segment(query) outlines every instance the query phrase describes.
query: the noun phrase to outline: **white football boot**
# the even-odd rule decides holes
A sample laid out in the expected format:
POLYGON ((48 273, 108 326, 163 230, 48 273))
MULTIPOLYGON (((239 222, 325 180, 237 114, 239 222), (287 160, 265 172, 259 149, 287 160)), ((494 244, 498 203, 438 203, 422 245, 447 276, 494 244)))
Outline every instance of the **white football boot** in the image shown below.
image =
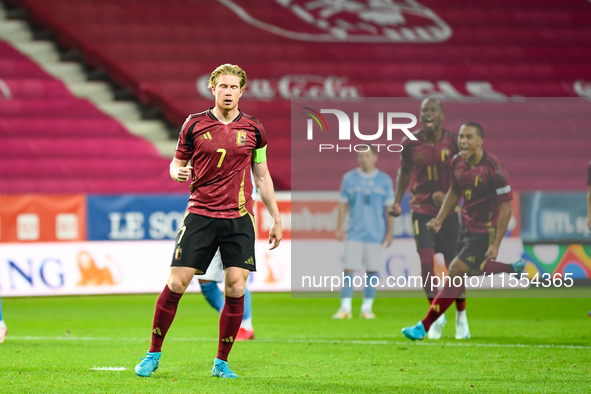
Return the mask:
POLYGON ((447 322, 445 314, 442 314, 431 326, 428 332, 428 338, 431 339, 437 340, 441 338, 442 334, 442 330, 446 323, 447 322))

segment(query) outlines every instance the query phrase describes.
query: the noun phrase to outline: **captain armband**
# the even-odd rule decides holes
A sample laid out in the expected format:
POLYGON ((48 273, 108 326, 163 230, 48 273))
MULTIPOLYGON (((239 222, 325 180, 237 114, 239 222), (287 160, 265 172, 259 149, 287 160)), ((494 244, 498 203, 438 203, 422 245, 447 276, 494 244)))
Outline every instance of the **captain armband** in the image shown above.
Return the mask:
POLYGON ((253 161, 256 163, 261 163, 266 162, 267 159, 266 154, 267 149, 267 145, 264 146, 264 147, 257 149, 254 150, 253 155, 253 161))

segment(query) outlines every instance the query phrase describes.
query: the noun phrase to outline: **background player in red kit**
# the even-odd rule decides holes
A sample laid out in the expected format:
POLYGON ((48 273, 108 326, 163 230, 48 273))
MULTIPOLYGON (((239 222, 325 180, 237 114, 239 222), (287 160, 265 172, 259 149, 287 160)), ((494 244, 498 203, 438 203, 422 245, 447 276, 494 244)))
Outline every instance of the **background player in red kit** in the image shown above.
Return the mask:
MULTIPOLYGON (((395 217, 401 214, 401 202, 405 191, 411 184, 411 196, 412 228, 421 264, 421 274, 425 291, 430 305, 437 292, 426 285, 427 278, 434 276, 434 253, 442 253, 447 267, 455 256, 459 230, 459 220, 457 212, 453 210, 443 222, 441 229, 437 234, 427 230, 427 223, 437 215, 450 184, 451 176, 451 161, 455 154, 459 152, 456 135, 442 128, 441 124, 444 119, 443 109, 439 100, 428 98, 421 103, 420 120, 424 128, 415 133, 416 141, 404 137, 402 141, 401 166, 398 173, 395 200, 391 212, 395 217)), ((462 339, 469 335, 469 330, 466 316, 464 292, 460 292, 457 300, 456 339, 462 339)), ((429 339, 441 339, 442 329, 446 322, 446 318, 444 314, 432 325, 428 333, 429 339)))
POLYGON ((170 273, 167 284, 157 300, 152 329, 151 345, 146 357, 135 369, 137 375, 147 377, 158 368, 163 340, 174 319, 179 301, 195 274, 204 274, 216 252, 220 248, 225 274, 225 303, 220 316, 218 351, 211 375, 226 378, 237 378, 236 374, 229 369, 227 359, 243 317, 244 287, 250 271, 256 271, 254 248, 255 239, 252 197, 251 168, 259 195, 274 221, 269 231, 269 242, 274 250, 282 239, 281 219, 274 195, 273 183, 267 168, 266 157, 267 140, 264 128, 258 120, 240 111, 237 105, 246 84, 246 73, 236 65, 224 64, 215 69, 211 74, 209 85, 215 97, 215 107, 201 113, 190 115, 181 129, 174 160, 170 164, 170 177, 179 182, 184 182, 192 178, 190 199, 183 223, 178 232, 170 273))
MULTIPOLYGON (((451 169, 452 173, 451 186, 445 197, 443 204, 437 216, 427 224, 430 230, 437 232, 442 228, 442 222, 463 197, 461 230, 457 248, 458 252, 449 268, 449 278, 478 275, 485 273, 521 273, 525 267, 525 261, 522 259, 511 265, 494 261, 497 257, 500 245, 508 226, 511 215, 510 202, 512 198, 511 188, 506 170, 496 157, 483 150, 482 145, 484 132, 480 124, 472 122, 462 125, 458 138, 460 153, 453 158, 451 169)), ((431 326, 451 304, 461 291, 465 290, 464 285, 454 286, 453 281, 445 280, 443 288, 433 301, 426 317, 416 325, 402 329, 403 334, 411 340, 423 339, 431 326)))

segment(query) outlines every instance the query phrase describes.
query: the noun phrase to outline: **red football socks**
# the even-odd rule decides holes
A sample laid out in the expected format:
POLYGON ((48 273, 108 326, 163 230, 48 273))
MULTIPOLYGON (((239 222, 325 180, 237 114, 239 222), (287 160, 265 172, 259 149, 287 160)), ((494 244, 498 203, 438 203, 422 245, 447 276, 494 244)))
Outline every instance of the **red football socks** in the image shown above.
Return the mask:
POLYGON ((491 260, 487 260, 482 269, 483 273, 489 274, 491 273, 495 274, 502 273, 514 273, 515 271, 511 265, 491 260))
POLYGON ((430 307, 426 317, 422 320, 425 330, 428 331, 432 324, 434 322, 444 313, 455 300, 462 290, 463 286, 456 287, 447 280, 444 283, 443 289, 439 292, 430 307))
MULTIPOLYGON (((464 311, 466 308, 466 303, 465 292, 466 294, 465 287, 465 286, 462 282, 462 284, 458 298, 456 298, 456 305, 457 311, 464 311)), ((449 269, 449 267, 451 264, 452 260, 445 259, 445 263, 447 268, 449 269)))
POLYGON ((434 248, 425 248, 418 250, 421 266, 421 275, 423 283, 423 287, 428 299, 430 304, 431 304, 437 293, 437 290, 431 290, 430 285, 428 277, 434 276, 434 248))
POLYGON ((152 338, 149 352, 161 352, 161 349, 165 336, 173 321, 176 313, 179 301, 183 294, 174 293, 170 290, 167 284, 164 289, 160 294, 156 302, 155 312, 152 329, 152 338))
POLYGON ((225 296, 225 303, 220 316, 219 327, 219 338, 217 358, 226 361, 231 350, 242 321, 244 309, 244 295, 237 298, 225 296))

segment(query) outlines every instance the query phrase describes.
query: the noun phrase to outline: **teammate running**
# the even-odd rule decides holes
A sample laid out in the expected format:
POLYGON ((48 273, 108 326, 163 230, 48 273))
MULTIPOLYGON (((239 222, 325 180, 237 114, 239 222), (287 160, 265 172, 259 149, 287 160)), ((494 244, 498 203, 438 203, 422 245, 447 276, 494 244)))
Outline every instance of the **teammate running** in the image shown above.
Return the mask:
MULTIPOLYGON (((456 135, 442 128, 444 117, 442 105, 439 100, 428 98, 421 103, 420 120, 424 128, 415 133, 416 141, 404 137, 401 144, 404 148, 401 154, 401 166, 398 173, 395 202, 392 207, 392 213, 395 217, 401 214, 401 203, 404 193, 410 185, 411 195, 411 214, 413 233, 420 260, 423 285, 429 304, 434 300, 437 289, 431 289, 427 284, 428 278, 434 276, 434 255, 442 252, 447 268, 455 256, 459 230, 459 220, 457 212, 454 208, 442 223, 441 231, 434 233, 427 230, 427 222, 436 217, 451 182, 451 163, 453 156, 459 152, 456 135)), ((463 339, 469 336, 469 329, 466 314, 465 292, 460 291, 456 303, 457 310, 456 319, 456 339, 463 339)), ((443 313, 440 318, 432 325, 428 333, 429 339, 441 339, 443 326, 447 323, 443 313)))
POLYGON ((409 339, 418 340, 423 339, 432 325, 447 309, 465 288, 462 279, 464 275, 475 276, 485 273, 522 273, 526 262, 522 259, 513 264, 505 264, 496 261, 500 245, 508 226, 511 215, 510 202, 512 198, 512 192, 507 173, 504 167, 496 157, 484 151, 482 147, 484 132, 480 123, 470 122, 461 126, 458 140, 460 152, 452 161, 452 182, 439 213, 426 225, 430 230, 436 232, 440 231, 443 221, 463 197, 461 229, 457 255, 449 267, 449 280, 445 279, 443 288, 433 301, 425 318, 416 325, 402 329, 402 333, 409 339), (453 283, 462 283, 458 287, 453 283), (454 281, 458 276, 460 281, 454 281))

